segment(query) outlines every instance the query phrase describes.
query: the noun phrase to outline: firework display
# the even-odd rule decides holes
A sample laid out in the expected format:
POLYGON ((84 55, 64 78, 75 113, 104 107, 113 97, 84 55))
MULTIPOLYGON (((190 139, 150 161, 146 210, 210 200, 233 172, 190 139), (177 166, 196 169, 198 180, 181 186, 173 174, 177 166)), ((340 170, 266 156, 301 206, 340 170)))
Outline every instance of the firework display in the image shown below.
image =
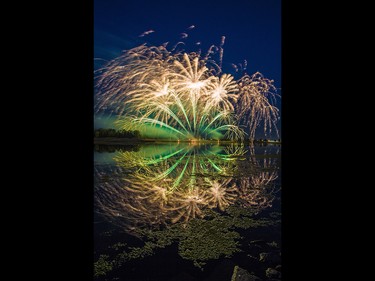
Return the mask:
POLYGON ((231 75, 222 71, 223 46, 225 37, 223 36, 219 47, 212 45, 206 54, 199 52, 186 52, 178 50, 177 44, 169 51, 164 44, 160 46, 148 46, 144 44, 126 51, 120 56, 107 63, 104 67, 96 71, 96 112, 108 112, 117 116, 117 124, 121 129, 132 130, 140 130, 152 127, 166 131, 176 140, 224 139, 241 140, 245 139, 247 127, 248 139, 254 139, 257 127, 263 123, 263 130, 265 134, 270 133, 274 127, 278 135, 276 124, 279 118, 279 110, 274 104, 277 96, 276 89, 272 80, 266 78, 259 72, 249 75, 245 73, 237 80, 231 75), (214 53, 220 55, 217 62, 214 58, 214 53))

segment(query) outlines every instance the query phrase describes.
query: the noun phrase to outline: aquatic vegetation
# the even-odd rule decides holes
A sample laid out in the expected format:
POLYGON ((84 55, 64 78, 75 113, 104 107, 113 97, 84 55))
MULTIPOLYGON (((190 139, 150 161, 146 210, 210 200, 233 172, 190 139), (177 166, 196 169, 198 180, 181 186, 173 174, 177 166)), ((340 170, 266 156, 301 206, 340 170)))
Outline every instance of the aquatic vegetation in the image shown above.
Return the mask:
POLYGON ((202 221, 203 220, 192 220, 187 229, 183 238, 179 242, 179 254, 182 258, 193 261, 194 265, 201 267, 205 265, 205 261, 218 258, 223 256, 226 257, 230 257, 235 253, 240 251, 239 247, 240 234, 233 229, 233 225, 224 217, 215 217, 215 219, 202 221))
MULTIPOLYGON (((118 248, 111 262, 104 260, 100 257, 96 264, 101 268, 99 265, 107 266, 110 265, 114 268, 120 267, 124 262, 135 259, 143 258, 154 254, 157 249, 165 247, 174 243, 178 243, 178 254, 184 259, 192 261, 195 266, 202 269, 207 261, 221 257, 230 257, 236 253, 241 251, 241 237, 237 229, 248 229, 252 228, 265 227, 279 223, 275 218, 266 217, 254 219, 254 213, 237 206, 231 206, 225 214, 219 214, 209 209, 204 211, 205 213, 204 219, 192 219, 186 224, 181 222, 170 225, 162 229, 138 229, 138 235, 147 241, 142 246, 136 247, 122 247, 118 248)), ((109 248, 115 248, 116 244, 109 248)))
POLYGON ((186 53, 175 48, 168 50, 165 45, 157 46, 148 46, 144 44, 123 52, 121 56, 114 59, 96 72, 96 85, 97 93, 96 112, 110 112, 118 117, 117 124, 120 129, 145 132, 152 126, 167 134, 169 138, 177 140, 221 139, 243 140, 245 133, 241 126, 249 126, 249 138, 254 139, 256 129, 263 121, 265 134, 271 129, 276 127, 276 123, 279 118, 279 111, 274 104, 275 99, 278 95, 272 80, 265 78, 258 72, 252 75, 245 74, 237 81, 231 74, 223 73, 221 67, 223 55, 223 47, 225 36, 219 47, 212 45, 206 55, 196 52, 186 53), (214 54, 219 52, 219 61, 215 61, 214 54))
POLYGON ((103 276, 107 274, 107 272, 111 271, 113 269, 113 265, 111 261, 108 261, 109 256, 107 255, 101 255, 98 260, 94 263, 94 275, 95 277, 99 276, 103 276))

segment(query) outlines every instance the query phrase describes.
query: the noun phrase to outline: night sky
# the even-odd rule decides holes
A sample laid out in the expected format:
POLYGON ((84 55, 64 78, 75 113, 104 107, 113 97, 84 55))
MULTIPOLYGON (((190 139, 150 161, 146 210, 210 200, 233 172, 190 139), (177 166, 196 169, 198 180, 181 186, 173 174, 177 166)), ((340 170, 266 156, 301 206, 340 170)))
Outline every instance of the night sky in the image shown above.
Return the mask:
MULTIPOLYGON (((199 1, 191 0, 182 1, 156 0, 94 0, 94 44, 95 68, 99 67, 104 61, 117 57, 122 51, 135 47, 143 43, 150 45, 159 45, 169 41, 169 48, 179 41, 185 42, 184 48, 187 52, 196 51, 200 48, 204 55, 212 44, 219 46, 222 35, 226 37, 224 47, 223 72, 234 74, 234 70, 231 64, 243 63, 247 59, 247 73, 252 74, 258 70, 266 77, 274 80, 279 94, 281 93, 281 0, 237 0, 225 1, 203 0, 199 1), (143 37, 138 36, 148 30, 156 31, 143 37), (181 33, 188 33, 188 38, 181 39, 181 33), (195 28, 187 30, 193 24, 195 28), (201 42, 199 46, 194 43, 201 42)), ((104 125, 103 120, 95 120, 95 127, 104 125)), ((277 106, 281 109, 279 101, 277 106)))

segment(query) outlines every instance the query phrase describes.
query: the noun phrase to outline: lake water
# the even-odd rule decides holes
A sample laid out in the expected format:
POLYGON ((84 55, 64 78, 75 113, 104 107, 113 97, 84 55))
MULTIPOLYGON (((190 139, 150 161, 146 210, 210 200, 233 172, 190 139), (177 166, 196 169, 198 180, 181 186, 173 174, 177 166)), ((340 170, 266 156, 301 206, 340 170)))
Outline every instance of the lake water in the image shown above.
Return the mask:
POLYGON ((253 147, 237 145, 169 143, 116 146, 96 145, 94 153, 94 193, 95 197, 94 238, 95 280, 169 280, 230 280, 236 265, 262 280, 280 280, 281 264, 281 206, 280 202, 281 186, 280 164, 281 160, 281 146, 277 145, 257 146, 253 147))

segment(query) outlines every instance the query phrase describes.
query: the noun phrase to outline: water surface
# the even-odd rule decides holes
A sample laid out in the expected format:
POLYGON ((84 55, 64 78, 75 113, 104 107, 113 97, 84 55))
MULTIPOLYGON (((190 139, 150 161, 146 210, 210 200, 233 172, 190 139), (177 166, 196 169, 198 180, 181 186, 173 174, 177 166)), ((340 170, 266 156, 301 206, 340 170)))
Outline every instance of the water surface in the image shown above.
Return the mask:
POLYGON ((271 268, 281 271, 280 202, 281 185, 280 168, 280 146, 272 145, 251 147, 238 145, 171 143, 119 146, 96 146, 94 151, 95 215, 94 229, 95 247, 95 280, 230 280, 236 265, 267 281, 266 269, 271 268))

